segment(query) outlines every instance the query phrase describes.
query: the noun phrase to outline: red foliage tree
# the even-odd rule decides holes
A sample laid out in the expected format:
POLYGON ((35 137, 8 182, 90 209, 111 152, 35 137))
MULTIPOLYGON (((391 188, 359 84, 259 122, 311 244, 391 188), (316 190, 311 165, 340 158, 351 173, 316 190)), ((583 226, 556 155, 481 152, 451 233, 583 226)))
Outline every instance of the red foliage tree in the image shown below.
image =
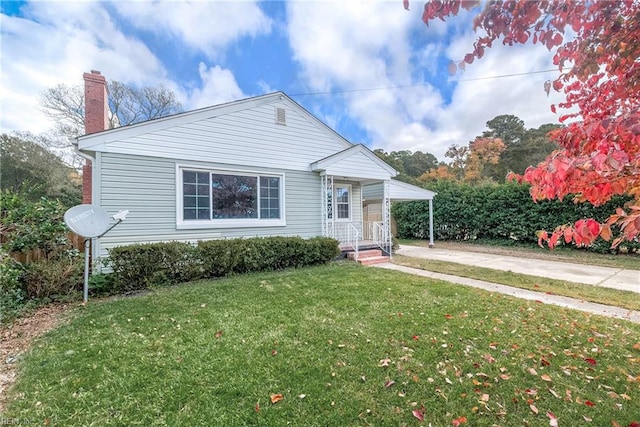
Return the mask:
MULTIPOLYGON (((603 224, 591 219, 582 219, 573 224, 560 225, 551 233, 541 232, 539 241, 553 247, 561 240, 587 246, 599 237, 609 241, 613 238, 611 227, 616 224, 622 233, 612 241, 613 248, 625 240, 634 240, 640 236, 640 2, 632 0, 600 1, 503 1, 489 2, 480 10, 478 1, 434 0, 424 4, 423 21, 427 24, 437 18, 444 20, 459 13, 461 9, 479 11, 474 20, 474 29, 478 35, 472 50, 457 64, 450 67, 454 72, 484 55, 486 49, 499 39, 506 45, 533 43, 545 45, 553 54, 553 60, 559 71, 559 76, 551 85, 555 91, 563 91, 566 96, 565 102, 550 107, 554 113, 558 109, 568 111, 559 118, 566 126, 551 132, 551 137, 562 147, 537 166, 528 169, 522 177, 513 177, 531 183, 531 195, 536 200, 571 197, 577 202, 589 202, 595 205, 606 203, 615 195, 629 195, 633 201, 619 208, 603 224)), ((403 3, 408 9, 408 0, 403 3)))
MULTIPOLYGON (((591 219, 582 219, 573 224, 560 225, 552 233, 541 232, 539 241, 553 247, 561 240, 587 246, 600 236, 609 242, 612 238, 611 226, 617 225, 622 234, 612 241, 613 248, 625 240, 634 240, 640 236, 640 59, 640 2, 631 0, 603 1, 519 1, 487 2, 474 19, 474 29, 479 35, 469 53, 457 64, 450 67, 453 72, 482 57, 497 39, 506 45, 531 43, 542 44, 554 52, 553 61, 558 66, 559 76, 551 85, 556 91, 563 91, 566 96, 565 102, 550 107, 554 113, 558 108, 569 111, 559 117, 567 125, 552 132, 551 137, 563 147, 537 166, 527 170, 523 176, 514 178, 531 183, 531 195, 536 200, 571 197, 577 202, 588 202, 599 206, 616 195, 629 195, 633 201, 618 209, 603 224, 591 219)), ((480 4, 476 1, 453 0, 445 1, 434 0, 425 3, 422 18, 426 25, 435 18, 444 19, 458 14, 461 9, 472 10, 480 4)), ((408 0, 403 3, 408 9, 408 0)))

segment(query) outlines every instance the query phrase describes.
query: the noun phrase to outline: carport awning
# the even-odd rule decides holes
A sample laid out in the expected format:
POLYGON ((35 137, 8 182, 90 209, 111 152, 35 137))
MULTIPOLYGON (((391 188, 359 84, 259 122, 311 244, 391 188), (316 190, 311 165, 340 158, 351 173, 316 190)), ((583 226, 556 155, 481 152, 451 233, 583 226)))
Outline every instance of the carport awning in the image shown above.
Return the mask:
MULTIPOLYGON (((391 179, 389 185, 389 197, 392 202, 408 201, 415 200, 432 200, 437 193, 417 186, 402 182, 397 180, 391 179)), ((382 200, 384 190, 382 181, 377 183, 369 184, 363 186, 363 198, 365 201, 370 200, 382 200)))

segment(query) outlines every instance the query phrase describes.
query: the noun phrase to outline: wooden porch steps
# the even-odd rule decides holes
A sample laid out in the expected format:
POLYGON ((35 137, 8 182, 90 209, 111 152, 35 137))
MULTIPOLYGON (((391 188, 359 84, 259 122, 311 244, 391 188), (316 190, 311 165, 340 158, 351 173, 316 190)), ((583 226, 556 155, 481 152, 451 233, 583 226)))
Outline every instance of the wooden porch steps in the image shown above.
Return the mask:
MULTIPOLYGON (((368 265, 389 262, 390 258, 391 257, 383 255, 382 250, 376 249, 365 250, 359 251, 357 263, 358 262, 363 265, 368 265)), ((346 257, 351 260, 355 260, 355 252, 349 252, 346 257)))

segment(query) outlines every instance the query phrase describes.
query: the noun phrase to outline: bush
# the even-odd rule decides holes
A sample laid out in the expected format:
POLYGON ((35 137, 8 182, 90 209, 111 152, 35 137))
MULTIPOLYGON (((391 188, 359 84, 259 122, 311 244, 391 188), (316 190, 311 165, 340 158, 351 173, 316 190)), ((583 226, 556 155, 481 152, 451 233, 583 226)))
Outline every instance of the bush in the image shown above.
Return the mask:
MULTIPOLYGON (((569 198, 562 201, 554 200, 545 200, 534 203, 529 193, 529 186, 513 183, 472 186, 468 184, 451 182, 440 182, 429 188, 437 193, 434 203, 434 238, 438 240, 472 240, 514 241, 530 244, 537 244, 536 232, 541 229, 552 230, 559 225, 576 221, 583 218, 593 218, 602 222, 614 211, 615 207, 623 205, 628 199, 617 197, 605 205, 597 207, 587 204, 575 204, 569 198)), ((429 237, 429 214, 428 203, 421 201, 394 203, 392 210, 396 222, 399 238, 423 238, 429 237)), ((588 249, 601 252, 609 251, 610 242, 598 241, 588 249)))
POLYGON ((110 249, 108 264, 112 270, 111 292, 122 292, 140 290, 155 286, 170 285, 202 278, 211 278, 249 272, 280 270, 291 267, 295 268, 329 262, 340 254, 338 243, 335 239, 320 237, 305 239, 298 237, 270 237, 266 238, 235 239, 200 241, 196 247, 186 243, 175 242, 131 245, 110 249))
POLYGON ((83 263, 79 256, 72 256, 68 257, 63 257, 53 260, 38 260, 27 265, 24 277, 24 281, 27 295, 29 298, 43 300, 63 300, 75 292, 82 288, 83 278, 83 263))
POLYGON ((22 265, 11 257, 7 252, 0 247, 0 324, 4 323, 16 315, 24 304, 26 300, 26 293, 23 285, 20 279, 24 271, 22 265))
POLYGON ((169 242, 165 243, 139 244, 113 248, 109 252, 108 264, 113 272, 113 292, 130 292, 149 288, 155 286, 167 285, 196 279, 201 277, 202 269, 196 259, 195 248, 188 243, 176 242, 169 242))

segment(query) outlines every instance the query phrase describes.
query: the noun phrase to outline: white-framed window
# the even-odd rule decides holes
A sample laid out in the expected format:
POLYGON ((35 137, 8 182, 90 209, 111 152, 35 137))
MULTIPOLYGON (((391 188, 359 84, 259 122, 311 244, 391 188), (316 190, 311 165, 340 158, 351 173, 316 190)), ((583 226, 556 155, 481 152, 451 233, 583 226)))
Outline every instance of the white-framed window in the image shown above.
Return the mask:
POLYGON ((333 218, 334 212, 336 216, 335 221, 351 221, 351 199, 352 187, 348 184, 335 184, 334 187, 333 194, 328 194, 328 212, 327 214, 329 219, 333 218))
POLYGON ((216 228, 286 226, 284 214, 284 174, 276 174, 245 171, 211 170, 185 166, 177 166, 177 228, 216 228))

